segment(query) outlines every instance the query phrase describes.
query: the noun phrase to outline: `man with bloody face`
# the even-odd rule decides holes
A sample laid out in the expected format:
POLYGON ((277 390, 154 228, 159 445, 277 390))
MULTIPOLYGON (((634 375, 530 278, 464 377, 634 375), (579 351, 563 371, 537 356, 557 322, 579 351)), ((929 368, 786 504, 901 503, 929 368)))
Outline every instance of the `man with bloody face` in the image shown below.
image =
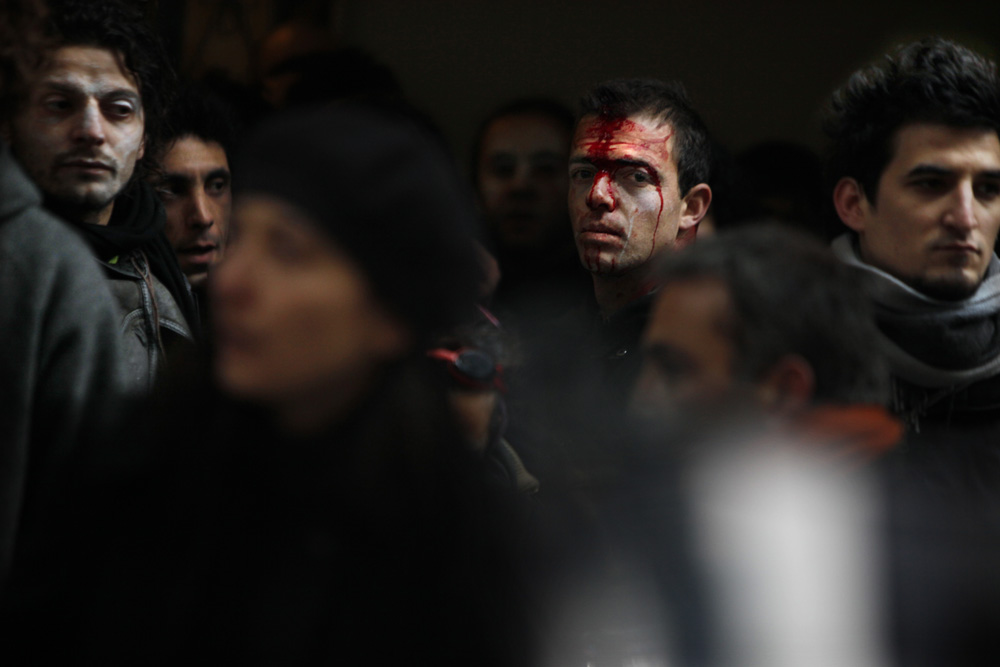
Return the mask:
POLYGON ((692 107, 682 86, 675 82, 635 79, 608 81, 595 87, 581 102, 581 113, 570 150, 568 207, 581 265, 591 274, 602 323, 598 353, 605 359, 604 381, 620 397, 628 394, 639 371, 638 342, 649 312, 652 268, 659 253, 680 249, 694 240, 698 224, 712 203, 708 182, 711 150, 707 129, 692 107))
POLYGON ((584 99, 571 150, 569 210, 580 260, 593 277, 596 300, 605 319, 650 292, 649 274, 653 258, 661 251, 682 248, 695 238, 697 226, 709 207, 712 195, 707 182, 711 154, 707 132, 679 84, 647 80, 618 80, 599 85, 584 99))

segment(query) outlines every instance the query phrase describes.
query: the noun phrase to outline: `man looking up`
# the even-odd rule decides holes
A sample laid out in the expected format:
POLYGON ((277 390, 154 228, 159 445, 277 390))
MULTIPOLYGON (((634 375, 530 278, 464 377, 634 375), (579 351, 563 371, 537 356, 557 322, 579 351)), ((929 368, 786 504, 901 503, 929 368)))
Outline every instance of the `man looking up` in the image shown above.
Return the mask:
POLYGON ((839 217, 852 232, 835 240, 834 249, 842 259, 866 270, 876 305, 881 344, 885 347, 894 376, 894 409, 919 431, 933 425, 954 429, 996 427, 1000 416, 1000 264, 993 251, 1000 223, 1000 84, 994 63, 965 48, 937 37, 905 45, 880 62, 856 72, 830 101, 824 128, 831 141, 829 169, 834 180, 833 199, 839 217))
POLYGON ((169 135, 161 167, 162 173, 158 182, 158 192, 165 206, 166 216, 165 233, 177 255, 181 268, 194 289, 201 291, 211 268, 223 255, 232 208, 231 177, 228 157, 231 152, 233 123, 231 116, 221 102, 194 88, 186 88, 175 101, 168 116, 169 135))
POLYGON ((161 116, 172 75, 161 46, 140 15, 116 2, 91 2, 84 0, 52 0, 47 34, 52 44, 44 67, 32 75, 24 94, 3 123, 3 133, 9 140, 13 153, 42 192, 46 206, 78 228, 102 263, 112 291, 122 307, 126 355, 131 379, 138 389, 149 389, 167 349, 182 339, 192 340, 198 329, 197 313, 190 289, 163 232, 163 208, 152 189, 137 174, 156 156, 161 140, 161 116))

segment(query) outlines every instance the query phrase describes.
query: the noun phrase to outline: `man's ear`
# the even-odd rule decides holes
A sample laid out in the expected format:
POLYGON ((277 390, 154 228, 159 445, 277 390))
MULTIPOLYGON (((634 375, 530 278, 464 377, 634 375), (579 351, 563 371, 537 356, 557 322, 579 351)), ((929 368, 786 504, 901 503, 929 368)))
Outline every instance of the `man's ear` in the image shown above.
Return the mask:
POLYGON ((863 232, 870 205, 860 184, 854 178, 844 177, 837 182, 833 192, 833 202, 839 217, 844 224, 856 232, 863 232))
POLYGON ((815 374, 810 364, 801 356, 794 354, 784 356, 775 363, 758 384, 757 394, 767 412, 775 415, 786 416, 797 413, 812 402, 815 392, 815 374))
POLYGON ((139 162, 144 157, 146 145, 146 136, 144 132, 142 137, 138 153, 137 152, 136 162, 139 162))
POLYGON ((710 187, 704 183, 700 183, 691 188, 681 201, 681 213, 676 237, 675 248, 679 249, 691 243, 696 237, 698 224, 708 211, 713 196, 710 187))

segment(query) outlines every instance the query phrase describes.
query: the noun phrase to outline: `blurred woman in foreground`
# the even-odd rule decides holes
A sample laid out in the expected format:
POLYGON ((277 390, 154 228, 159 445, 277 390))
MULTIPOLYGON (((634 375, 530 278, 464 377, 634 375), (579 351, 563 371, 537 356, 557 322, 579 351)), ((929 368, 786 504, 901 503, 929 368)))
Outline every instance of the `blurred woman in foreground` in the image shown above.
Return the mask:
POLYGON ((70 637, 51 649, 113 662, 150 658, 166 662, 194 655, 233 664, 296 664, 338 661, 344 664, 524 664, 513 620, 520 592, 507 551, 505 500, 494 495, 481 464, 459 437, 445 401, 445 384, 424 352, 435 335, 469 316, 476 296, 477 263, 470 237, 472 209, 446 156, 413 123, 387 112, 345 106, 291 116, 264 126, 250 140, 238 168, 231 246, 210 287, 217 336, 213 367, 217 391, 186 393, 161 404, 167 415, 142 451, 95 456, 64 536, 47 560, 63 571, 51 597, 29 591, 17 617, 28 634, 63 632, 70 637))

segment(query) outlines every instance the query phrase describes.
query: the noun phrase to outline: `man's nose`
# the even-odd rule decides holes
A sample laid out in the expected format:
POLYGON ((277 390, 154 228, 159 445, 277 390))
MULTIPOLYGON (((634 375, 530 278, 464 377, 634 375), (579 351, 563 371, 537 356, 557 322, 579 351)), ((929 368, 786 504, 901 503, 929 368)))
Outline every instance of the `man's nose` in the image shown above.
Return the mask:
POLYGON ((101 113, 98 103, 95 101, 90 101, 80 110, 74 130, 74 140, 90 145, 98 145, 103 144, 106 140, 104 124, 104 119, 101 113))
POLYGON ((214 223, 214 219, 210 205, 209 198, 205 192, 199 188, 195 192, 191 198, 188 217, 188 223, 195 227, 204 228, 209 227, 214 223))
POLYGON ((611 176, 608 172, 600 171, 595 177, 587 199, 588 206, 593 209, 601 208, 605 208, 609 211, 614 211, 616 204, 611 176))
POLYGON ((943 223, 949 227, 961 231, 968 231, 974 229, 978 224, 976 213, 976 199, 973 188, 973 184, 962 182, 954 191, 948 207, 943 216, 943 223))

